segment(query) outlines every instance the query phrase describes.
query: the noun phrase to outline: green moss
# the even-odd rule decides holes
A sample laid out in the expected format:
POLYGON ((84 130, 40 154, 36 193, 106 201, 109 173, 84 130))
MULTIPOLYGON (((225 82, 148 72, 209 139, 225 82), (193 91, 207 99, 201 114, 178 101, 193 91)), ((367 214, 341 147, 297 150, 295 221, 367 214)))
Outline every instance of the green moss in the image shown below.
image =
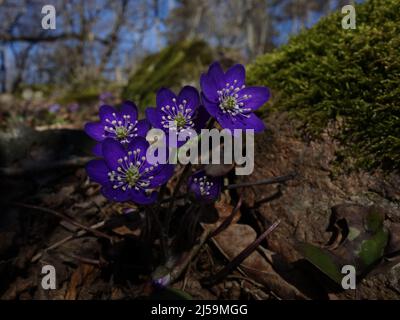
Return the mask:
POLYGON ((388 170, 400 170, 400 12, 398 8, 398 0, 370 0, 356 7, 357 19, 357 30, 344 30, 341 26, 342 13, 335 13, 325 18, 312 28, 291 39, 288 44, 272 53, 259 57, 248 69, 248 83, 267 85, 271 88, 274 96, 272 110, 289 110, 291 115, 305 122, 308 132, 316 135, 322 131, 330 121, 339 121, 342 129, 338 137, 345 147, 342 152, 345 157, 355 157, 357 165, 368 168, 382 167, 388 170))
POLYGON ((87 87, 83 87, 79 90, 69 90, 58 99, 57 100, 58 103, 65 104, 75 102, 82 104, 91 103, 98 100, 98 96, 101 91, 98 87, 92 86, 94 87, 88 86, 87 87))
POLYGON ((167 87, 177 92, 185 84, 196 86, 201 73, 205 71, 213 58, 213 53, 210 47, 204 41, 183 41, 167 47, 160 52, 149 56, 145 58, 139 67, 130 78, 127 85, 123 91, 123 98, 135 101, 143 112, 145 107, 155 104, 155 94, 160 87, 167 87))

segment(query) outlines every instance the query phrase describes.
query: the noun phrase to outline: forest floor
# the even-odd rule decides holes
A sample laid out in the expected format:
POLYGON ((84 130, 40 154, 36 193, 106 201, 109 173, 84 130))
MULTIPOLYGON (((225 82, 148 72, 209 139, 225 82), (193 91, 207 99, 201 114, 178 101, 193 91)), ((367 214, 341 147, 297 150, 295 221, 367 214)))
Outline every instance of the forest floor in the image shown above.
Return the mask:
MULTIPOLYGON (((203 221, 196 230, 199 239, 229 216, 240 198, 244 202, 228 227, 213 238, 202 243, 172 287, 197 299, 400 299, 400 267, 395 267, 399 261, 390 258, 360 280, 356 290, 341 290, 331 284, 306 262, 297 248, 299 241, 323 246, 329 242, 332 234, 326 231, 335 205, 356 204, 362 212, 372 205, 379 206, 385 213, 385 226, 392 231, 392 246, 399 244, 395 237, 400 229, 400 178, 397 174, 345 170, 334 158, 339 146, 328 130, 320 138, 311 140, 303 136, 286 114, 272 114, 266 120, 268 130, 256 137, 255 172, 249 176, 235 178, 235 182, 254 181, 295 172, 295 178, 282 184, 244 188, 236 192, 224 193, 215 206, 218 221, 203 221), (239 267, 222 277, 213 277, 272 224, 280 222, 277 226, 253 253, 240 263, 239 267)), ((88 158, 89 141, 81 130, 85 122, 96 119, 95 108, 76 111, 63 109, 52 115, 44 110, 26 108, 21 116, 25 121, 15 121, 13 127, 6 127, 0 138, 2 175, 0 184, 2 197, 0 224, 0 299, 131 299, 149 296, 150 287, 149 252, 153 251, 135 240, 140 233, 135 206, 108 202, 100 193, 99 186, 89 181, 83 167, 88 158), (41 267, 50 264, 56 267, 57 274, 57 290, 44 290, 41 286, 41 267), (125 240, 111 246, 103 238, 103 233, 125 240), (46 115, 51 117, 52 125, 47 121, 39 122, 46 115), (79 224, 93 228, 85 231, 79 224), (97 235, 92 229, 100 231, 97 235)), ((10 119, 8 111, 1 110, 3 119, 10 119)), ((172 180, 167 186, 172 191, 177 181, 172 180)))

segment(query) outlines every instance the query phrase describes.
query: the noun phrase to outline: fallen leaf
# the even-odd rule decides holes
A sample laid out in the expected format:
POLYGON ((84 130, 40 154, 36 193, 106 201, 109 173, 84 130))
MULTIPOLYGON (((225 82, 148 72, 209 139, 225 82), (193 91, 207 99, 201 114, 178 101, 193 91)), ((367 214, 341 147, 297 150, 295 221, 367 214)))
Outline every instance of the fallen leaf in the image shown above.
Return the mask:
MULTIPOLYGON (((233 210, 234 210, 234 206, 230 204, 230 199, 224 194, 222 194, 220 200, 216 202, 215 202, 214 206, 218 213, 219 218, 220 222, 221 222, 230 216, 233 210)), ((235 215, 232 221, 232 224, 236 223, 240 218, 241 214, 240 209, 235 215)))
POLYGON ((94 266, 86 264, 81 264, 74 272, 71 277, 67 292, 66 291, 65 298, 67 300, 76 300, 78 294, 78 290, 80 286, 82 286, 89 275, 93 272, 94 268, 94 266))
POLYGON ((62 187, 58 192, 46 195, 45 194, 42 198, 44 204, 49 207, 56 207, 60 205, 66 200, 73 194, 75 190, 75 186, 73 185, 67 185, 69 186, 62 187))
MULTIPOLYGON (((286 281, 274 270, 272 266, 262 254, 256 250, 245 259, 241 264, 239 268, 241 272, 248 276, 257 282, 262 284, 279 296, 286 299, 306 299, 306 297, 295 287, 286 281)), ((219 234, 214 237, 213 241, 217 247, 228 260, 232 260, 238 255, 256 239, 257 235, 254 229, 248 225, 240 224, 233 224, 219 234)))
POLYGON ((136 211, 131 212, 119 215, 114 215, 108 219, 105 223, 104 230, 111 230, 117 234, 123 236, 128 235, 139 236, 141 231, 141 226, 143 225, 143 221, 142 217, 140 213, 136 211))

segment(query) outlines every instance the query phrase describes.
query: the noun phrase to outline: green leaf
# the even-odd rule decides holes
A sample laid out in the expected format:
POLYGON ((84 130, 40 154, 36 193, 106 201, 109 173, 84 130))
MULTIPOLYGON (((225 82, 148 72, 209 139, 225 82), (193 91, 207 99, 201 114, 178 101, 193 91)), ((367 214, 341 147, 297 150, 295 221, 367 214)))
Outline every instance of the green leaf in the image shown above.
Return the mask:
POLYGON ((368 212, 366 219, 366 229, 371 232, 375 233, 376 232, 383 227, 384 215, 381 213, 375 210, 370 210, 372 211, 368 212))
POLYGON ((301 243, 299 246, 300 250, 306 259, 319 269, 321 271, 334 281, 339 284, 341 284, 342 278, 343 276, 340 271, 340 267, 337 262, 334 261, 335 257, 327 251, 323 249, 317 247, 311 244, 305 243, 301 243))
POLYGON ((388 242, 389 236, 387 229, 381 229, 369 239, 362 242, 360 251, 358 255, 362 262, 367 267, 371 265, 377 261, 383 256, 385 248, 388 242))

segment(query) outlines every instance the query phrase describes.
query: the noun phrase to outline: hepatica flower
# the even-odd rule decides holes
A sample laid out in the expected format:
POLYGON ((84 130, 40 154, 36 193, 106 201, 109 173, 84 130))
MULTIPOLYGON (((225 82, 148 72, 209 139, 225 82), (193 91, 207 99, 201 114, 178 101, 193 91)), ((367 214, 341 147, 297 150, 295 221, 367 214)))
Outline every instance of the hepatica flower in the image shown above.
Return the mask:
POLYGON ((243 65, 238 64, 232 67, 225 73, 223 71, 219 63, 215 62, 209 68, 208 72, 202 75, 200 81, 202 92, 203 103, 208 112, 215 118, 222 127, 233 131, 233 129, 253 129, 256 133, 265 130, 265 125, 253 112, 262 106, 270 97, 269 89, 266 87, 253 86, 247 87, 245 84, 245 69, 243 65))
POLYGON ((101 102, 105 102, 114 98, 113 94, 110 92, 103 92, 99 95, 99 99, 101 102))
POLYGON ((54 104, 50 106, 49 107, 49 112, 51 113, 55 113, 59 112, 61 108, 59 104, 54 104))
POLYGON ((195 197, 200 201, 211 202, 216 200, 219 196, 221 190, 222 182, 223 182, 222 177, 217 177, 207 176, 204 170, 200 170, 193 174, 189 179, 189 190, 194 193, 195 197))
MULTIPOLYGON (((204 127, 209 117, 205 109, 200 104, 199 92, 193 87, 185 85, 177 96, 170 90, 166 88, 162 88, 157 93, 156 102, 157 108, 148 108, 146 111, 147 118, 153 127, 161 129, 167 134, 178 134, 186 130, 189 134, 188 128, 199 132, 204 127)), ((186 142, 185 141, 181 142, 178 141, 178 147, 186 142)))
POLYGON ((168 181, 173 174, 174 166, 170 164, 150 164, 146 158, 146 154, 149 144, 144 137, 135 137, 127 146, 123 147, 121 143, 111 138, 107 138, 102 144, 102 148, 104 160, 92 160, 87 164, 86 169, 89 176, 92 180, 102 185, 102 194, 108 199, 119 202, 130 201, 140 204, 148 204, 156 201, 157 193, 153 190, 155 189, 168 181))
MULTIPOLYGON (((119 112, 113 107, 106 105, 101 106, 99 111, 100 121, 98 122, 87 123, 85 126, 86 133, 96 141, 101 142, 107 138, 111 138, 121 143, 126 146, 128 144, 136 137, 141 136, 145 136, 150 127, 149 123, 145 120, 138 121, 138 114, 136 105, 133 102, 125 101, 122 106, 119 112)), ((93 152, 97 155, 101 156, 101 144, 97 144, 94 149, 93 152)))

